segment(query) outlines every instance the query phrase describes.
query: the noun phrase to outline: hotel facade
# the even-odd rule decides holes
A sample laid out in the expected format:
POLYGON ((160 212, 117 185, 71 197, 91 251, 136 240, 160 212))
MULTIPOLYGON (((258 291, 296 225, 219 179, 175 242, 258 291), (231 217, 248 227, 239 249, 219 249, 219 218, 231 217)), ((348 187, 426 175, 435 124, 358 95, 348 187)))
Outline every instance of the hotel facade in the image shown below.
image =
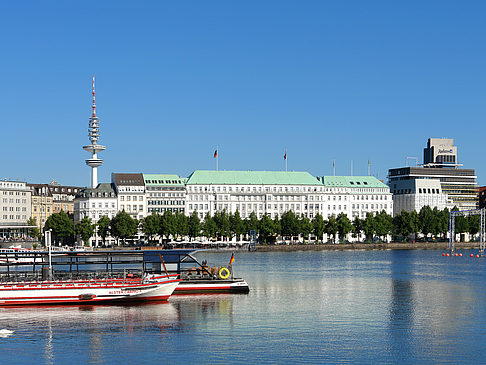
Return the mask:
POLYGON ((332 215, 346 214, 351 220, 356 217, 364 218, 368 212, 375 214, 384 210, 391 215, 393 211, 392 196, 388 186, 372 176, 325 176, 317 178, 306 172, 254 171, 210 171, 196 170, 189 176, 186 186, 186 211, 189 216, 195 211, 201 219, 207 214, 212 216, 218 211, 225 211, 229 213, 239 212, 242 218, 247 218, 253 212, 259 218, 266 214, 272 218, 280 216, 287 211, 292 211, 296 214, 311 219, 319 213, 326 220, 332 215))

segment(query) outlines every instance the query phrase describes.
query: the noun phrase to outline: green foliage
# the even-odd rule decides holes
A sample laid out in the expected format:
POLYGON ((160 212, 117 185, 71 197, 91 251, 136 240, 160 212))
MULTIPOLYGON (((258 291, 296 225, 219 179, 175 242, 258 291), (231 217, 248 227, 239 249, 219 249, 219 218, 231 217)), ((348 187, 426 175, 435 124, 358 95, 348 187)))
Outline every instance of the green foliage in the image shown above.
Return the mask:
POLYGON ((308 237, 312 232, 313 231, 313 227, 312 223, 308 217, 302 216, 299 222, 299 232, 304 238, 304 239, 308 237))
POLYGON ((363 219, 362 221, 359 217, 355 217, 355 218, 352 223, 353 227, 353 231, 352 229, 353 235, 356 239, 357 238, 360 236, 363 231, 363 219))
POLYGON ((64 244, 69 237, 71 240, 75 232, 74 229, 74 223, 65 212, 61 210, 60 212, 52 214, 47 220, 44 227, 44 230, 52 230, 52 234, 55 239, 60 240, 64 244))
POLYGON ((230 227, 231 235, 239 238, 242 236, 241 235, 245 234, 246 229, 245 227, 245 223, 241 218, 239 211, 238 210, 233 214, 231 214, 229 218, 230 222, 230 227))
POLYGON ((245 221, 246 229, 246 233, 249 234, 253 229, 258 235, 258 228, 259 222, 255 212, 251 212, 249 217, 245 221))
POLYGON ((442 238, 445 240, 447 236, 449 229, 449 213, 450 215, 449 209, 445 208, 443 210, 439 212, 438 226, 438 230, 441 235, 442 233, 442 238))
POLYGON ((333 241, 335 244, 336 240, 336 235, 338 232, 338 225, 337 220, 334 214, 330 216, 326 223, 325 228, 325 233, 328 235, 333 237, 333 241))
POLYGON ((95 231, 95 226, 92 222, 91 218, 85 217, 75 225, 75 233, 80 236, 85 245, 89 245, 89 240, 93 235, 95 231))
POLYGON ((281 222, 278 215, 276 215, 273 221, 274 223, 275 232, 277 235, 281 235, 282 233, 281 222))
POLYGON ((159 228, 159 234, 162 238, 165 235, 168 239, 171 235, 174 236, 176 231, 175 228, 175 219, 173 214, 169 211, 165 211, 161 218, 161 222, 159 228))
POLYGON ((225 210, 221 211, 218 211, 214 214, 213 219, 215 223, 217 228, 217 232, 218 236, 223 237, 229 237, 231 234, 231 226, 229 217, 225 210))
POLYGON ((188 220, 188 233, 190 240, 200 235, 202 226, 198 215, 196 211, 194 211, 191 215, 188 220))
POLYGON ((470 227, 469 226, 469 222, 467 217, 463 216, 456 216, 455 219, 455 232, 459 234, 468 232, 470 227))
POLYGON ((437 218, 435 217, 433 212, 429 205, 425 205, 427 206, 423 206, 419 213, 420 231, 425 237, 429 237, 427 236, 434 231, 434 225, 436 225, 437 218))
POLYGON ((208 238, 214 237, 216 236, 217 228, 216 224, 211 216, 207 213, 204 219, 202 226, 203 235, 208 238))
POLYGON ((138 222, 132 218, 129 214, 124 211, 119 211, 112 219, 110 225, 110 232, 112 236, 118 239, 122 239, 124 241, 137 233, 138 222))
POLYGON ((142 231, 142 232, 148 237, 149 241, 152 240, 155 235, 157 235, 160 229, 161 220, 161 216, 155 212, 152 212, 151 214, 146 217, 141 221, 142 231))
POLYGON ((366 217, 363 221, 363 225, 362 227, 367 241, 371 241, 375 232, 375 228, 376 224, 374 217, 372 213, 368 212, 366 215, 366 217))
POLYGON ((353 228, 353 226, 351 222, 345 213, 341 212, 337 217, 336 221, 337 225, 337 228, 339 236, 341 242, 343 242, 347 234, 351 232, 353 228))
POLYGON ((479 232, 480 224, 480 216, 476 214, 474 215, 469 215, 467 218, 468 228, 468 232, 472 235, 474 235, 478 233, 479 232))
POLYGON ((110 231, 110 227, 111 221, 109 217, 105 215, 104 215, 97 221, 98 234, 102 239, 103 245, 105 244, 106 238, 109 235, 110 231))
POLYGON ((283 213, 281 219, 281 225, 282 235, 289 236, 296 236, 300 234, 299 220, 298 218, 293 211, 286 211, 288 212, 283 213))
POLYGON ((188 227, 188 218, 185 214, 180 212, 176 212, 173 216, 173 222, 174 234, 179 237, 187 236, 189 232, 188 227))
POLYGON ((393 224, 392 217, 389 215, 383 210, 383 211, 379 213, 374 217, 375 223, 375 234, 383 240, 385 236, 391 233, 393 229, 393 224))
POLYGON ((266 214, 264 214, 261 219, 259 223, 259 227, 260 240, 261 238, 265 244, 268 241, 269 237, 275 233, 275 228, 274 221, 266 214))
POLYGON ((37 229, 37 224, 34 218, 32 217, 30 217, 27 222, 27 225, 30 226, 34 226, 34 228, 29 228, 28 231, 29 236, 33 237, 34 238, 39 238, 40 236, 40 232, 38 228, 37 229))
POLYGON ((318 241, 323 239, 322 238, 325 230, 325 222, 323 218, 320 214, 316 214, 312 221, 312 227, 314 235, 316 236, 318 241))

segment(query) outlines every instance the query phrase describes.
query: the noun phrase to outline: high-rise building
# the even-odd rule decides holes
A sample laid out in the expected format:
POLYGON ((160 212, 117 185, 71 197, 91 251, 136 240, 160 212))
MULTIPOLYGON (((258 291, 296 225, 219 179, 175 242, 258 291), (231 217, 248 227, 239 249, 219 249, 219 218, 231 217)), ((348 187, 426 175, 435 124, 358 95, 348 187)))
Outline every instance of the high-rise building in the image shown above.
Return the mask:
POLYGON ((424 150, 424 166, 431 167, 455 167, 460 165, 457 162, 457 147, 453 145, 453 139, 437 138, 428 138, 427 146, 424 150))
POLYGON ((399 213, 398 209, 413 210, 420 210, 422 206, 427 205, 440 209, 444 205, 444 200, 439 194, 446 194, 446 207, 451 208, 456 206, 461 210, 477 209, 478 203, 475 169, 460 168, 457 159, 457 147, 453 145, 453 139, 446 139, 430 138, 424 151, 424 164, 420 166, 411 166, 389 169, 388 178, 388 184, 392 192, 395 205, 395 213, 399 213), (416 183, 415 180, 434 180, 440 182, 440 188, 429 186, 423 186, 423 182, 416 183))

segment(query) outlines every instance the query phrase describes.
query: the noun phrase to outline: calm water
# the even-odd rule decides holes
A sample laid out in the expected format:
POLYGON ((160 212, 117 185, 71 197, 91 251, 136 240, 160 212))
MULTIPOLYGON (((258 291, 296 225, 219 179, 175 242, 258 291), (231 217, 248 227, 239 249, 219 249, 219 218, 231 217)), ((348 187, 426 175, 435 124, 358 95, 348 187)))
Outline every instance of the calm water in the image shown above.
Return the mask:
MULTIPOLYGON (((467 257, 443 258, 440 251, 358 251, 351 252, 236 253, 235 271, 247 280, 251 288, 250 295, 215 295, 172 297, 169 303, 137 306, 118 306, 23 308, 0 309, 0 327, 15 331, 10 337, 0 339, 0 363, 64 364, 69 363, 200 363, 313 363, 477 363, 486 362, 486 310, 485 260, 467 257)), ((227 263, 231 253, 198 253, 212 263, 227 263)))

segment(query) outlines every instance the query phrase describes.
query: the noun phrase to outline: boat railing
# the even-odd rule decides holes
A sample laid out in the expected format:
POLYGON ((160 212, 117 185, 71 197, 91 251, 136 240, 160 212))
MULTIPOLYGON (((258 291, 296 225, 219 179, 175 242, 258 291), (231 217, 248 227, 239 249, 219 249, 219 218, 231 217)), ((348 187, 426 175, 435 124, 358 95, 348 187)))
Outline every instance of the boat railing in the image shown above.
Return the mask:
POLYGON ((15 282, 24 282, 26 283, 31 282, 54 281, 76 281, 80 280, 84 281, 113 280, 131 281, 135 280, 139 280, 143 277, 143 273, 139 270, 113 270, 111 271, 79 271, 73 272, 55 271, 52 277, 48 279, 44 276, 41 271, 29 272, 12 271, 7 273, 7 272, 0 273, 0 283, 15 282))

